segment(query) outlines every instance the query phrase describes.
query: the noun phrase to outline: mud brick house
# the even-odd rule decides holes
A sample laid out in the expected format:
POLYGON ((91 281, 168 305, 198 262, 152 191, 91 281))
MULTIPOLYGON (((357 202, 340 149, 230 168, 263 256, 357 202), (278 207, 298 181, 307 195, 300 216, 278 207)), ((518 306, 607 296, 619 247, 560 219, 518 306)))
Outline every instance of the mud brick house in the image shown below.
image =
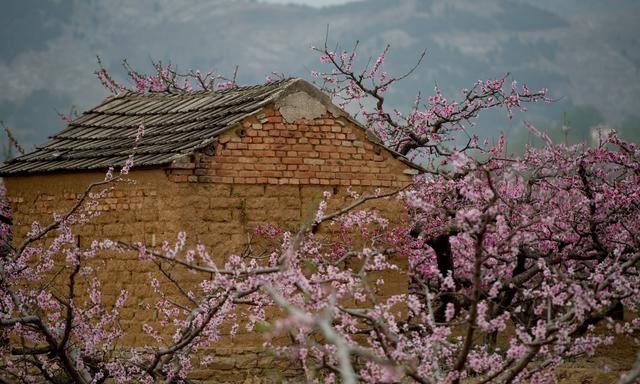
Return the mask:
MULTIPOLYGON (((345 112, 331 103, 330 99, 313 85, 301 79, 288 79, 261 85, 211 92, 144 94, 125 93, 108 98, 72 122, 35 151, 10 161, 0 168, 14 212, 14 235, 18 240, 26 234, 34 220, 48 222, 52 214, 72 205, 88 183, 102 179, 108 166, 121 166, 131 153, 138 126, 144 123, 145 133, 135 149, 135 166, 131 176, 138 183, 117 188, 97 207, 103 213, 93 222, 76 230, 80 243, 97 238, 144 242, 152 246, 164 240, 172 241, 180 230, 186 231, 192 240, 206 245, 212 255, 226 255, 241 250, 247 239, 246 233, 258 223, 273 222, 293 229, 313 215, 323 191, 330 190, 343 197, 347 187, 367 191, 379 188, 397 188, 409 183, 417 168, 402 156, 387 149, 345 112)), ((150 289, 145 275, 152 269, 141 268, 140 263, 122 256, 107 263, 102 271, 111 283, 104 292, 115 296, 123 287, 130 291, 129 307, 122 311, 123 327, 139 327, 150 319, 135 307, 147 299, 150 289)), ((239 369, 259 370, 261 360, 248 345, 257 343, 255 335, 241 335, 232 343, 224 344, 217 353, 222 358, 211 367, 216 372, 202 373, 201 379, 222 378, 239 369)), ((397 207, 391 202, 377 202, 375 207, 392 214, 397 207)), ((399 279, 396 290, 406 289, 406 280, 399 279)), ((128 342, 141 342, 136 339, 135 333, 128 342)))

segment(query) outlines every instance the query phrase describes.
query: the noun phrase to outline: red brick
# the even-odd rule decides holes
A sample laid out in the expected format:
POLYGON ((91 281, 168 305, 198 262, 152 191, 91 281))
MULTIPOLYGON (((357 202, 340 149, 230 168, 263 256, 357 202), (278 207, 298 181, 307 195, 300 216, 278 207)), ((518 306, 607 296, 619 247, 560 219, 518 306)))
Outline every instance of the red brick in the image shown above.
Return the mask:
POLYGON ((296 171, 294 174, 295 177, 300 179, 303 178, 310 178, 315 176, 315 172, 296 171))
POLYGON ((313 159, 305 158, 304 161, 305 164, 317 165, 321 165, 325 163, 325 160, 319 159, 313 159))
POLYGON ((246 170, 248 171, 242 171, 238 172, 238 176, 243 177, 257 177, 261 175, 259 171, 252 171, 246 170))
POLYGON ((294 151, 305 152, 311 151, 313 150, 313 146, 308 144, 295 144, 291 147, 294 151))
POLYGON ((269 164, 257 163, 259 164, 255 164, 254 167, 255 169, 260 171, 271 170, 275 170, 275 166, 273 164, 269 164))
POLYGON ((336 149, 334 147, 326 145, 317 145, 314 147, 315 151, 322 152, 332 152, 336 149))
POLYGON ((284 157, 286 158, 282 158, 282 163, 285 164, 302 164, 303 161, 304 160, 298 157, 290 157, 292 158, 284 157))
POLYGON ((170 168, 173 169, 193 169, 196 167, 195 163, 191 162, 187 163, 177 163, 171 164, 170 168))

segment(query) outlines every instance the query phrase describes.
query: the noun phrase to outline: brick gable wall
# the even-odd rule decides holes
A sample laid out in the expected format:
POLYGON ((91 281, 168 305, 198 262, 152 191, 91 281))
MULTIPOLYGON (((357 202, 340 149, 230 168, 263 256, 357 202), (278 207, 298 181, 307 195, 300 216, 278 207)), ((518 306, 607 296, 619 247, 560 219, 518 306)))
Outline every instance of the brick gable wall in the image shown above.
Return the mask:
POLYGON ((264 112, 246 120, 236 128, 222 135, 213 149, 214 155, 199 153, 174 165, 168 170, 169 178, 176 182, 189 182, 237 184, 271 184, 359 186, 390 187, 401 187, 412 179, 404 172, 410 172, 410 167, 394 158, 391 153, 367 139, 365 132, 351 121, 343 117, 334 118, 329 112, 320 118, 287 123, 275 108, 267 108, 264 112))

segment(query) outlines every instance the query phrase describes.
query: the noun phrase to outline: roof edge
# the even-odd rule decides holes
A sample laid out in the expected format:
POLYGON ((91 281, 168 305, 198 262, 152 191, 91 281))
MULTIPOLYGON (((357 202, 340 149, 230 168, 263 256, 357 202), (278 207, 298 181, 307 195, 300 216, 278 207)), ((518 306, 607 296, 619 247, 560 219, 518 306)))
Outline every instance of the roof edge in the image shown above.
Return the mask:
MULTIPOLYGON (((250 117, 259 115, 267 105, 273 105, 282 115, 287 122, 292 122, 300 118, 314 119, 329 113, 336 118, 343 118, 365 132, 368 141, 386 151, 395 158, 410 167, 420 172, 425 172, 424 168, 414 163, 405 156, 384 145, 381 139, 371 130, 362 124, 343 109, 334 104, 330 96, 315 85, 302 78, 291 78, 278 81, 276 90, 258 103, 253 105, 254 109, 236 117, 227 123, 225 127, 219 130, 216 136, 202 141, 166 160, 146 164, 144 168, 153 167, 160 168, 171 164, 178 159, 192 154, 210 145, 222 134, 231 130, 244 120, 250 117)), ((72 169, 52 169, 48 171, 6 171, 20 157, 9 160, 0 165, 0 177, 7 177, 56 173, 68 171, 92 171, 96 168, 72 169)), ((124 97, 125 95, 108 96, 100 105, 110 100, 124 97)), ((251 89, 258 86, 241 87, 251 89)), ((221 93, 228 93, 233 90, 228 90, 221 93)), ((88 110, 92 111, 100 106, 88 110)))

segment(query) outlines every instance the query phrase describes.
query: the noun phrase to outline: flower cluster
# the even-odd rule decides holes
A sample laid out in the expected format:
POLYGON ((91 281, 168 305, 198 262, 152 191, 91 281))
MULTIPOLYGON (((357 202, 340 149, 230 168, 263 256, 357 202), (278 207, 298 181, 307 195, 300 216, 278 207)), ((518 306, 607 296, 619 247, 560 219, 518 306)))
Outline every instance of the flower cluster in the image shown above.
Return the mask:
POLYGON ((98 58, 99 69, 94 73, 105 89, 114 94, 124 92, 147 93, 177 93, 190 92, 194 90, 212 91, 229 89, 236 87, 237 66, 232 78, 228 78, 221 74, 217 74, 211 71, 204 73, 198 70, 191 70, 181 74, 171 63, 166 65, 159 61, 152 61, 153 72, 147 74, 137 71, 130 66, 125 59, 122 64, 128 75, 128 80, 131 85, 127 86, 117 81, 102 64, 100 58, 98 58))

